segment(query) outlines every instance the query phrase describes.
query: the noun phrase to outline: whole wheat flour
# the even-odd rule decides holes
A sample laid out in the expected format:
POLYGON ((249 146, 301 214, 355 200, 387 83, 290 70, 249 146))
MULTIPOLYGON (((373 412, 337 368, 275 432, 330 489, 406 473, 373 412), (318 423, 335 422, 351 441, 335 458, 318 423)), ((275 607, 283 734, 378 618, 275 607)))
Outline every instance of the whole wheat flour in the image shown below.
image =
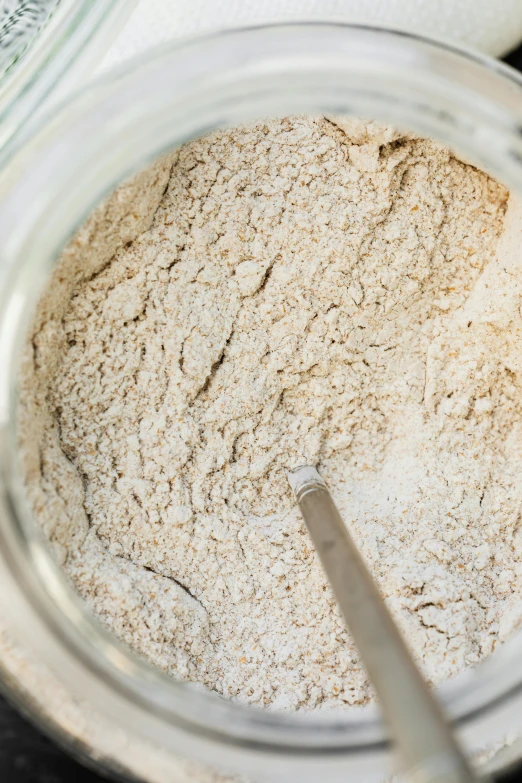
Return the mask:
POLYGON ((65 251, 38 311, 22 375, 21 445, 29 497, 36 515, 75 587, 101 620, 131 647, 177 678, 198 682, 228 697, 277 709, 361 705, 371 697, 369 685, 287 486, 286 470, 306 462, 318 465, 429 680, 438 682, 483 659, 522 621, 522 488, 521 265, 513 238, 522 223, 521 211, 502 186, 437 144, 370 123, 298 117, 232 128, 190 143, 116 192, 97 212, 65 251))

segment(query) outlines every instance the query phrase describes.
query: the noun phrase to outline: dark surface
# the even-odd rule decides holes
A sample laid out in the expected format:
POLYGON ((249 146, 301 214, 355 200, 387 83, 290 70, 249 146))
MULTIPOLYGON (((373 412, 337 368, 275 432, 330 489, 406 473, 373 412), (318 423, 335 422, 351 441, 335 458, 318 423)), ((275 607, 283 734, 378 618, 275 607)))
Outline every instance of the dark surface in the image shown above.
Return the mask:
POLYGON ((522 71, 522 44, 518 49, 514 50, 511 54, 504 58, 507 63, 518 70, 522 71))
POLYGON ((0 783, 101 783, 104 779, 89 771, 73 760, 45 737, 22 717, 4 700, 0 696, 0 783))
MULTIPOLYGON (((102 783, 105 779, 86 769, 74 761, 39 732, 0 697, 0 783, 102 783)), ((506 62, 522 71, 522 46, 506 58, 506 62)), ((522 782, 522 771, 502 777, 499 781, 506 783, 522 782)))

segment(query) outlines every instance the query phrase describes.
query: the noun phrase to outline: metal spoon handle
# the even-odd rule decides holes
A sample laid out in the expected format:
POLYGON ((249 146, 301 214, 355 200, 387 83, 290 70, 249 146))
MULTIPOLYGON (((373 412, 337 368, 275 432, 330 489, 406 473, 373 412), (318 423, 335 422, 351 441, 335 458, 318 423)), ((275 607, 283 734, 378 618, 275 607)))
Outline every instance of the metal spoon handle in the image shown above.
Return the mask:
POLYGON ((470 783, 477 780, 457 743, 440 707, 417 668, 405 643, 391 616, 375 583, 345 526, 325 483, 315 468, 307 466, 291 472, 288 477, 307 527, 348 627, 360 654, 411 779, 420 783, 470 783))

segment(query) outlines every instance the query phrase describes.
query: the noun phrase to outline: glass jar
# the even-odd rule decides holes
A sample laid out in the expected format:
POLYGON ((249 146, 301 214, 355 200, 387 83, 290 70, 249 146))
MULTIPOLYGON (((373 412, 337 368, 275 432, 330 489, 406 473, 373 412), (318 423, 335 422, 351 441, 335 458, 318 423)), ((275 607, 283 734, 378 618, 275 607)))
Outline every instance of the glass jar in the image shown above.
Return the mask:
MULTIPOLYGON (((118 183, 166 151, 215 128, 261 117, 306 112, 376 118, 440 139, 522 195, 522 79, 508 67, 474 53, 396 31, 334 23, 266 26, 222 33, 167 48, 104 76, 40 124, 16 155, 0 182, 0 358, 1 489, 0 504, 0 571, 1 667, 10 697, 66 746, 107 771, 123 771, 133 779, 156 783, 215 780, 209 767, 258 781, 376 781, 385 779, 391 764, 387 733, 375 706, 318 714, 283 714, 234 704, 202 689, 177 683, 135 656, 96 622, 64 579, 27 508, 17 455, 16 411, 18 358, 35 302, 62 248, 92 210, 118 183)), ((470 754, 522 735, 522 636, 520 632, 484 663, 441 686, 438 691, 470 754)), ((489 761, 489 768, 502 768, 522 757, 522 741, 515 741, 489 761)))
POLYGON ((7 162, 14 146, 18 146, 28 136, 44 105, 58 99, 78 83, 100 59, 135 6, 138 0, 38 0, 31 2, 24 0, 4 0, 0 12, 0 166, 7 162))

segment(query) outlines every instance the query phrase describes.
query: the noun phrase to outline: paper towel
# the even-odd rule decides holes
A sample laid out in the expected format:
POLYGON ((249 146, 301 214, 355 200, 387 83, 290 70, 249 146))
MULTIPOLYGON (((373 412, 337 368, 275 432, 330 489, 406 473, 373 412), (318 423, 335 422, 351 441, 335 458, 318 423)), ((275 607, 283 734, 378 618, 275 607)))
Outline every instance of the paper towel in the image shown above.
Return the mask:
POLYGON ((105 57, 101 67, 105 68, 120 62, 157 44, 218 29, 238 27, 256 23, 275 21, 331 19, 389 25, 471 46, 494 56, 501 56, 516 46, 522 39, 522 0, 141 0, 105 57))

